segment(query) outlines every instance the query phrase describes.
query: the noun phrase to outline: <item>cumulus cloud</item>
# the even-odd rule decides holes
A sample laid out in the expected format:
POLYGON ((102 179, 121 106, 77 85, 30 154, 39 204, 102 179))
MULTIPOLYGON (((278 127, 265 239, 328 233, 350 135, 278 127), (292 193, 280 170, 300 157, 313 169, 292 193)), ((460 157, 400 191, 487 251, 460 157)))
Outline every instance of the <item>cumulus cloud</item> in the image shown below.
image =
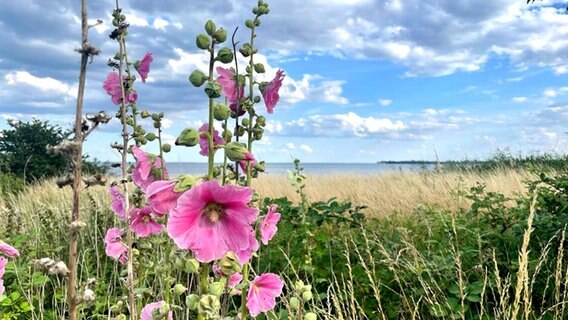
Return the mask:
POLYGON ((389 99, 379 99, 379 101, 378 101, 381 106, 387 106, 391 105, 393 101, 389 99))
POLYGON ((8 85, 28 85, 33 88, 38 89, 44 92, 54 92, 63 95, 72 97, 76 97, 76 89, 67 84, 55 79, 48 77, 37 77, 33 75, 26 71, 17 71, 6 74, 4 78, 8 85))
POLYGON ((314 152, 312 148, 309 146, 305 144, 303 144, 300 146, 300 150, 301 150, 305 153, 310 154, 314 152))

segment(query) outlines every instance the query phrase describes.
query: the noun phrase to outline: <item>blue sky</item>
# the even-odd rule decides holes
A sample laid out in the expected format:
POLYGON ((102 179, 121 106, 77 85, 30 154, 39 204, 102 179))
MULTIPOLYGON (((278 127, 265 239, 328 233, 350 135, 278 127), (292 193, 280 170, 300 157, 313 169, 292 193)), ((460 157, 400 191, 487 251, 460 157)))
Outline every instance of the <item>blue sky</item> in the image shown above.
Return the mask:
MULTIPOLYGON (((567 126, 568 120, 568 17, 565 11, 567 1, 540 1, 528 6, 525 0, 432 0, 271 0, 271 14, 263 18, 258 33, 259 60, 266 63, 268 80, 279 67, 286 73, 279 104, 269 119, 264 141, 253 147, 256 158, 271 162, 289 162, 294 156, 306 162, 373 162, 381 160, 434 160, 437 154, 441 160, 481 159, 506 148, 513 153, 553 152, 563 154, 568 150, 567 126)), ((30 120, 35 117, 69 128, 73 121, 80 56, 72 50, 80 43, 79 2, 70 0, 0 1, 0 129, 6 128, 6 119, 30 120)), ((132 0, 120 2, 131 25, 128 45, 131 59, 138 59, 150 50, 155 58, 147 84, 137 83, 140 108, 166 113, 166 140, 172 142, 183 128, 199 126, 206 118, 207 105, 203 93, 189 84, 186 77, 195 69, 203 67, 207 57, 193 45, 207 18, 230 30, 239 25, 239 38, 244 42, 247 36, 243 23, 256 1, 228 0, 210 1, 132 0)), ((107 38, 112 26, 110 14, 114 0, 90 1, 89 15, 92 20, 101 19, 105 23, 90 30, 90 41, 103 51, 89 66, 86 94, 86 111, 117 111, 101 87, 109 69, 105 62, 116 53, 116 43, 107 38)), ((119 156, 108 146, 120 138, 117 119, 91 135, 85 145, 87 154, 101 160, 118 160, 119 156)), ((169 161, 206 161, 197 150, 174 146, 173 151, 165 157, 169 161)))

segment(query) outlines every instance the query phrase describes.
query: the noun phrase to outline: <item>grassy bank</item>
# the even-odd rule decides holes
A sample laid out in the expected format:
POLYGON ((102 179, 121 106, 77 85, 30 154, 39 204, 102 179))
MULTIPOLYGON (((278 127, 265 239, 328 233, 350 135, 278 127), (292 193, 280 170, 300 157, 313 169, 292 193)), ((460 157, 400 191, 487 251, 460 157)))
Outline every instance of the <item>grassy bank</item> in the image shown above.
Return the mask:
MULTIPOLYGON (((502 170, 492 172, 392 173, 362 176, 308 176, 306 191, 310 200, 303 206, 285 176, 262 176, 256 184, 258 192, 265 198, 263 205, 277 202, 283 217, 271 246, 263 247, 254 265, 260 270, 278 272, 286 278, 288 287, 278 309, 281 319, 300 319, 299 310, 289 303, 298 294, 293 288, 296 281, 301 280, 313 286, 314 297, 301 305, 307 310, 315 310, 321 319, 559 319, 568 316, 565 303, 568 299, 568 265, 564 253, 568 215, 567 176, 538 176, 522 170, 502 170), (336 196, 338 201, 327 201, 336 196)), ((34 310, 9 319, 55 319, 63 317, 65 309, 63 279, 44 276, 31 267, 33 259, 48 257, 56 259, 66 257, 67 226, 71 200, 70 189, 58 189, 51 180, 28 188, 24 194, 8 196, 1 205, 0 235, 21 249, 22 254, 8 270, 5 277, 8 291, 21 294, 13 302, 0 304, 0 314, 14 311, 24 301, 34 306, 34 310)), ((106 230, 118 221, 108 209, 110 201, 103 186, 84 190, 82 210, 87 227, 81 234, 80 279, 97 278, 96 305, 82 310, 83 319, 108 319, 122 295, 120 266, 105 255, 102 240, 106 230)), ((135 268, 144 275, 142 301, 147 297, 163 298, 169 288, 164 279, 187 282, 191 275, 183 272, 172 273, 174 260, 185 253, 175 252, 170 242, 153 238, 138 242, 141 248, 156 248, 148 252, 141 250, 135 268)), ((172 303, 183 305, 183 297, 170 297, 172 303)), ((191 319, 187 314, 175 319, 191 319)))

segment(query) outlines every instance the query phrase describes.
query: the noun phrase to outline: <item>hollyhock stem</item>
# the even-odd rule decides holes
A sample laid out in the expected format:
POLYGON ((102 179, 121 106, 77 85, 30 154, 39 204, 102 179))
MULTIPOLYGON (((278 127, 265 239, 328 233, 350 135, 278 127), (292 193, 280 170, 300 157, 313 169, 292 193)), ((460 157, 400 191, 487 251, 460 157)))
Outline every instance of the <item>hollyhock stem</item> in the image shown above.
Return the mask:
MULTIPOLYGON (((251 30, 250 44, 251 46, 251 53, 249 61, 249 69, 250 69, 248 74, 249 78, 249 99, 254 102, 254 78, 253 80, 254 72, 254 47, 255 29, 254 24, 251 30)), ((249 111, 248 137, 247 145, 248 151, 252 153, 252 141, 253 143, 252 127, 254 107, 254 104, 249 111)), ((248 292, 249 288, 243 290, 242 294, 241 307, 241 319, 246 319, 248 314, 248 310, 246 306, 248 292)), ((249 188, 252 184, 251 167, 251 161, 247 161, 246 184, 249 188)), ((248 279, 249 273, 249 265, 247 262, 243 267, 243 279, 248 279)), ((255 20, 258 19, 258 14, 255 18, 255 20)))
MULTIPOLYGON (((78 91, 76 106, 75 133, 75 138, 76 148, 73 161, 74 167, 73 190, 72 215, 71 223, 78 221, 80 217, 80 190, 82 174, 82 145, 83 141, 82 122, 83 103, 86 78, 87 63, 89 56, 89 52, 85 50, 88 44, 88 21, 87 0, 82 0, 82 51, 78 91)), ((78 300, 76 295, 77 283, 78 230, 71 227, 69 238, 69 255, 68 266, 70 271, 68 285, 67 299, 69 311, 69 320, 76 320, 78 316, 77 304, 78 300)))
POLYGON ((163 154, 162 143, 162 137, 161 132, 162 134, 161 125, 161 119, 160 122, 160 126, 158 129, 158 140, 159 148, 161 163, 161 179, 164 180, 165 178, 165 166, 163 154))
MULTIPOLYGON (((119 75, 122 99, 120 113, 121 113, 122 129, 123 145, 121 157, 122 180, 125 200, 124 203, 124 209, 127 214, 130 209, 128 184, 127 181, 127 158, 129 135, 127 127, 126 118, 127 109, 126 102, 126 97, 122 72, 124 63, 126 66, 126 71, 130 77, 126 54, 126 49, 123 32, 119 37, 119 52, 120 56, 119 69, 119 75)), ((127 268, 127 280, 130 320, 137 320, 137 311, 134 287, 133 254, 132 250, 133 242, 132 232, 129 227, 126 228, 127 236, 128 255, 127 268)), ((119 10, 119 5, 118 0, 116 0, 116 10, 119 10)), ((133 107, 133 118, 135 122, 135 113, 133 107)))
MULTIPOLYGON (((243 97, 240 97, 239 82, 239 75, 238 62, 236 53, 237 51, 236 47, 238 43, 235 41, 235 37, 238 30, 237 26, 234 31, 232 36, 232 40, 233 52, 235 52, 234 63, 235 61, 235 76, 236 88, 237 88, 236 92, 235 121, 235 130, 234 128, 235 138, 236 142, 239 142, 239 136, 237 133, 239 129, 239 116, 241 108, 240 103, 240 99, 243 97)), ((235 163, 235 181, 238 182, 239 176, 239 169, 238 160, 235 163)))
MULTIPOLYGON (((255 29, 254 24, 251 30, 251 37, 250 39, 251 51, 249 63, 249 67, 250 71, 248 75, 249 77, 249 98, 254 104, 254 49, 255 29)), ((253 136, 252 129, 253 123, 254 105, 253 103, 248 113, 249 115, 249 120, 247 134, 248 139, 247 144, 248 151, 252 154, 252 148, 253 136)), ((249 188, 252 184, 251 167, 251 161, 247 161, 246 164, 247 168, 246 177, 246 184, 249 188)), ((258 18, 258 14, 255 18, 255 22, 258 18)))
MULTIPOLYGON (((214 104, 213 98, 209 98, 209 121, 208 119, 209 127, 209 135, 208 139, 209 143, 208 164, 208 178, 209 180, 213 179, 214 159, 214 118, 213 114, 214 112, 213 108, 214 104)), ((215 41, 211 41, 211 46, 209 51, 210 53, 209 70, 209 74, 208 81, 211 82, 214 80, 213 76, 214 64, 215 60, 214 51, 215 41)))
MULTIPOLYGON (((223 164, 222 171, 222 185, 225 185, 226 183, 226 176, 227 158, 226 152, 224 152, 223 164)), ((227 118, 225 121, 224 119, 224 126, 225 130, 227 130, 228 120, 227 118)))

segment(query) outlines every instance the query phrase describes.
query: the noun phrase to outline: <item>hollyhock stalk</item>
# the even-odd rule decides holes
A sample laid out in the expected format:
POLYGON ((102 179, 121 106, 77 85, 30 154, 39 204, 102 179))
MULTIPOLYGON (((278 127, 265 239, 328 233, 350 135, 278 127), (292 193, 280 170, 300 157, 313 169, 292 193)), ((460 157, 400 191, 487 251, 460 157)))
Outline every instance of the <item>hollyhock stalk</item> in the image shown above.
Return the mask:
MULTIPOLYGON (((254 63, 254 44, 256 23, 253 23, 253 26, 249 29, 251 29, 251 34, 250 38, 251 52, 249 62, 249 98, 252 100, 254 96, 254 70, 255 72, 254 63)), ((249 112, 249 117, 247 141, 247 148, 250 153, 252 153, 252 148, 253 136, 252 132, 253 122, 253 112, 249 112)), ((243 291, 241 303, 241 319, 247 319, 248 314, 248 310, 246 306, 247 301, 248 291, 252 288, 248 288, 243 291)), ((247 161, 246 165, 247 169, 246 176, 246 186, 250 188, 252 184, 251 165, 251 161, 247 161)), ((249 263, 245 263, 242 269, 243 278, 248 280, 249 274, 249 263)), ((259 18, 259 14, 257 14, 254 20, 256 22, 259 18)))
MULTIPOLYGON (((124 86, 124 82, 121 81, 121 89, 122 99, 120 107, 121 120, 122 124, 122 131, 123 143, 121 153, 121 160, 122 180, 125 200, 124 207, 125 212, 130 212, 129 193, 127 179, 127 157, 129 134, 126 121, 127 106, 126 103, 126 95, 124 86)), ((128 299, 130 312, 130 320, 137 320, 137 311, 135 295, 133 258, 133 252, 132 248, 133 244, 133 236, 131 228, 126 228, 128 252, 127 271, 128 299)), ((126 71, 130 79, 130 72, 126 50, 124 32, 119 35, 119 52, 120 56, 119 65, 119 78, 123 79, 123 66, 126 65, 126 71)), ((132 105, 133 121, 133 127, 136 127, 136 108, 132 105)), ((118 0, 116 0, 116 10, 119 10, 118 0)))

